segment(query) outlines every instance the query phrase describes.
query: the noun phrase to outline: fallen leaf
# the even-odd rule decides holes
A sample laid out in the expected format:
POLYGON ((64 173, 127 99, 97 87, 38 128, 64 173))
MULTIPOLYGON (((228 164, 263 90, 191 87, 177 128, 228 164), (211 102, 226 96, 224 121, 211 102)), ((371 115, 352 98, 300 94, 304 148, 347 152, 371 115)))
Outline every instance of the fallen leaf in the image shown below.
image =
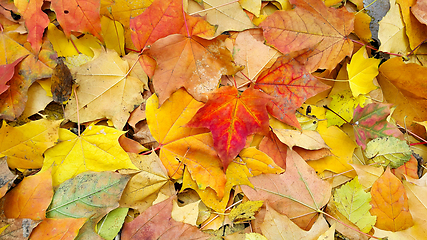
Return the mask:
POLYGON ((5 156, 9 157, 7 160, 10 168, 23 168, 27 169, 34 168, 40 168, 43 163, 43 153, 49 148, 53 146, 58 139, 58 132, 60 121, 52 121, 45 119, 42 119, 30 122, 24 125, 17 127, 12 127, 4 123, 0 129, 0 157, 5 156))
POLYGON ((389 166, 392 168, 397 168, 401 166, 411 158, 412 154, 409 146, 406 141, 393 137, 385 137, 381 138, 376 138, 368 142, 367 146, 365 150, 365 155, 367 158, 371 158, 374 162, 379 163, 384 166, 389 166))
POLYGON ((228 217, 233 223, 237 223, 241 222, 248 221, 255 219, 254 214, 262 207, 263 203, 263 201, 248 201, 238 205, 238 206, 232 209, 229 214, 228 217))
POLYGON ((150 239, 207 239, 211 236, 202 232, 196 227, 180 222, 175 221, 171 216, 172 208, 173 207, 172 202, 177 197, 171 197, 166 200, 151 207, 144 212, 132 221, 125 223, 122 232, 121 237, 123 240, 147 238, 150 239))
POLYGON ((271 173, 278 174, 283 172, 284 170, 276 164, 272 158, 271 158, 265 153, 259 150, 254 147, 248 147, 250 148, 245 148, 239 153, 239 157, 242 162, 247 168, 250 174, 247 176, 256 176, 262 174, 271 173))
POLYGON ((376 216, 372 216, 369 211, 372 207, 369 203, 371 200, 371 194, 364 191, 363 186, 359 182, 357 176, 356 178, 337 189, 334 194, 334 203, 337 207, 337 208, 345 217, 358 226, 361 231, 367 233, 371 230, 376 221, 376 216))
POLYGON ((361 105, 363 108, 366 98, 364 95, 360 95, 356 98, 354 98, 350 90, 346 90, 330 96, 332 99, 328 106, 329 108, 339 114, 337 115, 331 111, 326 111, 326 117, 328 120, 328 127, 334 125, 338 126, 342 126, 346 122, 338 116, 340 116, 349 122, 353 119, 354 110, 357 105, 361 105))
POLYGON ((80 229, 87 220, 86 218, 70 218, 58 219, 46 218, 31 232, 30 239, 48 239, 52 240, 56 239, 67 240, 73 240, 77 235, 80 229))
POLYGON ((213 137, 215 149, 222 160, 224 172, 230 163, 244 147, 247 136, 254 133, 268 133, 268 117, 266 107, 268 96, 258 90, 251 88, 247 89, 240 95, 235 87, 222 87, 211 94, 208 101, 195 115, 187 125, 190 127, 205 127, 211 130, 213 137), (223 116, 222 119, 218 118, 218 115, 223 116))
POLYGON ((269 134, 262 139, 259 145, 259 150, 265 153, 273 159, 276 164, 280 167, 284 169, 286 168, 286 161, 287 151, 288 147, 279 140, 275 134, 271 131, 270 130, 269 134))
POLYGON ((65 64, 63 58, 58 58, 57 61, 57 65, 54 69, 51 78, 52 83, 51 88, 52 96, 54 101, 60 104, 62 104, 68 101, 72 93, 73 79, 70 70, 65 64))
POLYGON ((45 157, 41 171, 45 171, 52 166, 52 172, 53 186, 57 186, 67 180, 74 177, 83 172, 88 171, 97 171, 97 172, 127 168, 130 169, 137 169, 132 163, 128 155, 119 145, 118 139, 124 132, 108 127, 91 125, 79 136, 67 130, 61 128, 59 134, 59 143, 44 153, 45 157))
POLYGON ((159 108, 159 100, 156 95, 152 95, 146 102, 146 110, 147 122, 151 133, 161 147, 159 156, 169 175, 173 179, 179 179, 183 173, 184 163, 191 174, 191 178, 196 181, 198 186, 202 189, 209 187, 215 190, 220 198, 224 195, 223 191, 226 181, 225 175, 221 167, 221 162, 216 152, 213 147, 213 142, 212 135, 205 129, 188 128, 186 125, 203 104, 197 101, 182 88, 176 92, 159 108))
POLYGON ((3 219, 0 223, 0 228, 5 230, 0 233, 0 238, 6 240, 21 240, 28 239, 32 231, 37 225, 40 221, 34 221, 30 219, 9 219, 5 221, 3 219))
POLYGON ((329 69, 333 68, 346 56, 350 56, 353 48, 353 44, 347 36, 353 31, 354 25, 354 15, 348 12, 344 8, 336 9, 326 7, 322 0, 310 0, 306 1, 298 0, 291 0, 290 3, 297 6, 289 11, 277 11, 268 17, 260 25, 263 29, 267 43, 273 46, 285 54, 316 46, 316 48, 308 59, 308 61, 313 62, 318 68, 329 69))
POLYGON ((101 40, 102 40, 100 33, 102 32, 101 28, 100 17, 100 1, 88 0, 78 0, 74 1, 69 1, 65 2, 59 1, 53 1, 51 5, 52 10, 55 11, 57 19, 67 37, 70 37, 72 31, 82 32, 85 33, 87 32, 92 34, 101 40))
POLYGON ((6 161, 7 157, 3 157, 1 158, 0 159, 0 198, 2 198, 12 186, 14 182, 14 181, 17 177, 17 175, 13 174, 10 170, 6 161))
MULTIPOLYGON (((141 94, 144 85, 142 81, 129 75, 130 67, 127 61, 122 60, 115 51, 97 51, 93 60, 77 68, 70 70, 76 75, 76 82, 79 86, 76 91, 79 101, 78 105, 79 109, 80 122, 86 122, 91 121, 105 117, 112 120, 117 129, 122 129, 130 115, 130 112, 134 109, 134 105, 140 104, 142 100, 141 94), (119 100, 114 104, 110 103, 110 96, 116 96, 119 100), (109 73, 105 74, 106 70, 109 73)), ((77 121, 77 108, 76 99, 72 98, 68 103, 65 109, 65 116, 73 121, 77 121)))
POLYGON ((329 200, 331 189, 329 183, 320 179, 312 168, 306 164, 304 160, 294 151, 288 151, 288 153, 285 173, 279 175, 273 174, 264 174, 250 178, 251 183, 254 185, 254 189, 247 186, 240 186, 249 200, 262 200, 267 202, 275 210, 291 218, 293 222, 303 229, 310 229, 318 215, 316 211, 326 204, 329 200))
MULTIPOLYGON (((86 172, 80 174, 73 178, 66 181, 59 186, 54 195, 46 215, 49 218, 85 218, 90 219, 85 223, 93 234, 95 234, 95 225, 106 213, 119 206, 118 202, 125 186, 130 177, 111 172, 86 172)), ((83 231, 82 231, 83 234, 89 234, 83 231)))
POLYGON ((12 63, 3 65, 0 66, 0 94, 4 93, 10 86, 6 84, 11 80, 15 73, 15 67, 27 56, 23 56, 19 58, 12 63))
POLYGON ((286 144, 291 149, 296 146, 306 149, 312 150, 316 150, 324 148, 329 148, 324 141, 319 133, 315 131, 306 130, 298 131, 300 130, 278 129, 272 129, 280 141, 286 144))
POLYGON ((391 173, 389 167, 383 174, 373 185, 371 191, 372 198, 371 203, 372 207, 370 211, 372 215, 377 216, 377 221, 375 225, 377 228, 394 232, 404 230, 412 226, 413 222, 411 214, 409 211, 408 200, 405 189, 400 180, 391 173))
POLYGON ((207 20, 210 24, 218 26, 215 36, 219 35, 225 31, 241 31, 255 27, 243 10, 240 4, 237 2, 229 3, 232 1, 226 0, 204 0, 202 6, 194 4, 189 4, 189 8, 188 11, 190 15, 199 14, 207 20), (210 11, 204 11, 202 10, 209 10, 210 11))
POLYGON ((411 13, 412 7, 419 1, 415 0, 405 1, 400 0, 396 0, 396 3, 400 6, 400 10, 402 15, 402 18, 405 24, 406 35, 407 35, 410 45, 411 50, 412 49, 416 49, 418 48, 420 44, 422 44, 427 37, 427 26, 426 26, 419 22, 415 16, 411 13))
POLYGON ((25 108, 20 117, 20 118, 25 119, 32 115, 37 113, 42 110, 44 110, 49 103, 52 102, 52 97, 47 96, 45 91, 38 82, 34 82, 29 88, 27 93, 28 97, 27 102, 25 106, 25 108))
POLYGON ((171 213, 171 217, 176 221, 192 225, 197 227, 197 221, 199 213, 199 206, 200 200, 192 203, 187 204, 183 206, 182 207, 178 206, 178 203, 175 199, 173 202, 173 207, 171 213))
POLYGON ((287 215, 283 215, 278 212, 272 207, 267 203, 267 210, 265 216, 264 221, 261 226, 262 234, 266 236, 269 239, 316 239, 323 233, 328 229, 328 225, 323 216, 320 216, 314 223, 310 230, 306 230, 302 229, 287 217, 287 215))
POLYGON ((357 174, 359 182, 360 182, 365 189, 371 188, 374 183, 378 178, 382 176, 384 171, 383 167, 379 166, 369 165, 349 164, 353 167, 357 174))
POLYGON ((25 24, 27 28, 29 33, 27 38, 31 45, 34 52, 38 53, 42 44, 43 33, 45 29, 49 23, 49 19, 46 13, 43 12, 41 8, 44 2, 43 0, 34 0, 28 1, 20 0, 18 1, 14 1, 15 5, 25 20, 25 24))
POLYGON ((418 162, 416 158, 412 155, 411 154, 411 158, 401 166, 397 168, 393 169, 391 169, 392 173, 397 177, 401 179, 405 179, 405 175, 410 177, 414 179, 418 179, 418 162))
POLYGON ((163 104, 168 97, 174 92, 183 86, 197 101, 206 101, 206 94, 215 90, 222 75, 233 75, 240 69, 233 63, 231 54, 225 46, 224 41, 225 37, 218 37, 212 40, 206 40, 196 36, 188 37, 178 34, 172 34, 155 42, 147 53, 152 57, 156 59, 158 65, 152 79, 154 87, 159 96, 160 104, 163 104))
POLYGON ((121 229, 128 212, 129 208, 116 208, 108 213, 98 222, 96 230, 96 233, 102 237, 103 239, 112 240, 116 237, 121 229))
POLYGON ((303 159, 307 161, 318 160, 324 158, 324 157, 333 156, 332 152, 328 149, 325 148, 317 150, 309 150, 302 148, 299 147, 295 147, 293 150, 297 152, 303 159))
POLYGON ((120 22, 109 19, 108 17, 102 16, 101 19, 101 23, 102 35, 104 39, 106 48, 110 49, 114 49, 120 56, 126 56, 124 48, 125 43, 124 37, 125 39, 124 33, 124 29, 121 23, 120 22))
MULTIPOLYGON (((361 11, 359 11, 355 14, 354 25, 354 32, 355 34, 366 42, 370 42, 372 39, 372 34, 370 28, 370 23, 372 19, 371 19, 370 15, 365 12, 361 11)), ((363 1, 361 5, 363 6, 363 1)))
POLYGON ((41 220, 45 219, 46 210, 50 203, 53 195, 52 180, 50 170, 45 172, 42 172, 35 175, 24 178, 22 182, 16 187, 11 190, 5 197, 4 207, 3 207, 6 218, 26 218, 34 220, 41 220))
POLYGON ((358 97, 361 94, 366 94, 373 90, 374 90, 378 87, 373 84, 373 80, 376 75, 378 75, 378 67, 381 61, 380 59, 368 58, 365 46, 361 47, 352 57, 351 62, 347 66, 350 88, 352 92, 354 97, 358 97))
POLYGON ((306 66, 297 58, 297 56, 307 54, 299 52, 287 55, 278 58, 271 68, 263 72, 258 78, 254 87, 260 89, 266 93, 273 97, 267 106, 269 113, 274 117, 283 122, 292 126, 300 128, 300 125, 295 116, 295 111, 302 105, 304 101, 320 92, 327 90, 329 86, 322 83, 313 76, 307 71, 306 66))
POLYGON ((413 14, 418 20, 419 22, 424 24, 427 25, 427 21, 426 7, 427 7, 426 2, 422 1, 417 1, 416 4, 411 7, 411 9, 410 9, 413 14))
POLYGON ((382 137, 392 136, 398 138, 402 138, 403 134, 399 131, 397 127, 387 122, 386 118, 387 118, 390 113, 390 105, 381 103, 373 103, 367 104, 364 108, 357 106, 354 112, 353 120, 355 124, 353 126, 357 144, 364 149, 366 148, 366 142, 370 139, 382 137))

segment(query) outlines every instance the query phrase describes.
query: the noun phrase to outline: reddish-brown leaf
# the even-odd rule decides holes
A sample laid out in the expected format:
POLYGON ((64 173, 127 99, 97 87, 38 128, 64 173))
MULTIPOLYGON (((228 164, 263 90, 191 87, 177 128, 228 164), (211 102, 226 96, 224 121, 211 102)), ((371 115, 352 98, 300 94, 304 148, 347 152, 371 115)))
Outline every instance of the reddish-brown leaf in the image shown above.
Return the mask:
POLYGON ((300 53, 295 53, 278 58, 274 65, 268 70, 263 72, 259 77, 256 82, 255 88, 258 88, 262 90, 273 97, 268 103, 267 108, 270 114, 281 121, 290 125, 300 128, 300 125, 295 116, 295 112, 302 104, 305 100, 329 88, 329 86, 319 81, 307 71, 306 66, 294 58, 300 53))
POLYGON ((130 19, 130 29, 133 43, 138 50, 142 50, 148 45, 152 44, 159 39, 170 35, 179 33, 190 36, 195 35, 202 37, 212 37, 215 33, 216 28, 208 23, 203 19, 184 14, 182 2, 181 0, 155 0, 143 13, 136 17, 130 19))
POLYGON ((274 160, 277 165, 284 169, 286 169, 286 161, 287 151, 288 147, 278 139, 276 135, 271 131, 270 131, 268 135, 263 138, 259 145, 259 150, 263 151, 264 152, 274 160))
POLYGON ((19 58, 12 63, 3 65, 0 66, 0 94, 4 93, 10 86, 6 84, 12 79, 13 75, 14 77, 15 69, 16 65, 20 63, 25 56, 23 56, 19 58))
POLYGON ((158 65, 153 76, 153 83, 161 105, 174 92, 183 86, 197 101, 206 101, 206 97, 204 94, 211 92, 215 90, 222 75, 233 75, 238 69, 232 61, 232 57, 230 52, 225 46, 224 42, 225 36, 221 36, 211 40, 207 40, 194 36, 190 38, 179 34, 174 34, 158 40, 153 44, 148 52, 149 55, 156 59, 158 65))
POLYGON ((77 218, 53 219, 47 218, 42 221, 32 232, 29 239, 38 240, 36 239, 51 240, 73 240, 77 235, 80 229, 87 220, 86 218, 77 218))
POLYGON ((73 0, 71 1, 51 1, 51 8, 55 11, 58 21, 67 37, 69 37, 72 31, 87 33, 90 33, 100 39, 102 39, 101 35, 100 8, 100 0, 73 0))
POLYGON ((7 218, 28 218, 34 220, 40 220, 45 219, 46 210, 52 200, 53 194, 51 171, 45 171, 29 177, 27 177, 16 187, 6 194, 4 206, 3 210, 7 218))
POLYGON ((180 239, 184 240, 197 239, 208 239, 211 235, 204 233, 197 228, 191 225, 175 221, 171 216, 173 205, 173 201, 177 197, 172 197, 149 208, 131 222, 125 223, 122 232, 121 238, 124 240, 136 239, 159 240, 180 239))
POLYGON ((403 134, 400 132, 396 126, 389 123, 386 119, 390 112, 390 104, 374 103, 366 105, 363 109, 359 104, 354 111, 353 119, 354 123, 354 129, 356 141, 358 145, 365 149, 367 140, 379 137, 393 136, 397 138, 402 138, 403 134))
POLYGON ((14 1, 16 6, 23 17, 25 21, 25 24, 28 30, 28 35, 27 39, 30 43, 34 52, 38 52, 42 44, 42 40, 44 31, 50 22, 47 14, 42 11, 41 8, 44 2, 43 0, 20 0, 18 1, 14 1))
POLYGON ((315 50, 311 53, 308 60, 315 63, 318 68, 332 69, 346 56, 350 56, 353 49, 353 43, 347 36, 353 31, 354 25, 354 15, 343 8, 338 9, 326 7, 322 0, 291 0, 290 3, 296 5, 295 9, 288 11, 276 11, 260 24, 264 31, 264 36, 267 42, 285 54, 311 47, 317 45, 315 50))
POLYGON ((418 179, 418 162, 416 158, 412 155, 409 161, 406 162, 401 166, 399 168, 391 169, 392 173, 396 175, 399 179, 405 179, 404 175, 408 176, 415 179, 418 179))
POLYGON ((250 178, 251 183, 255 186, 255 190, 248 186, 241 186, 242 190, 250 200, 260 200, 267 201, 270 206, 278 212, 286 215, 296 224, 307 231, 315 221, 318 214, 316 210, 321 208, 328 203, 331 193, 331 187, 329 183, 320 179, 317 175, 313 168, 307 165, 305 161, 294 151, 288 151, 286 163, 286 169, 285 173, 279 175, 275 174, 264 174, 250 178))
POLYGON ((372 207, 370 211, 372 215, 377 216, 377 221, 375 226, 383 230, 392 231, 400 231, 411 227, 413 224, 412 216, 409 210, 408 200, 404 186, 398 178, 392 174, 389 168, 387 168, 383 175, 374 183, 371 189, 371 193, 372 197, 371 202, 372 207))
POLYGON ((190 127, 205 127, 210 129, 212 133, 214 142, 214 146, 223 163, 225 173, 229 164, 245 146, 246 138, 251 134, 257 133, 268 134, 268 115, 266 109, 267 101, 269 97, 260 91, 252 88, 248 89, 240 95, 236 88, 227 86, 217 89, 210 97, 207 103, 201 108, 187 125, 190 127))

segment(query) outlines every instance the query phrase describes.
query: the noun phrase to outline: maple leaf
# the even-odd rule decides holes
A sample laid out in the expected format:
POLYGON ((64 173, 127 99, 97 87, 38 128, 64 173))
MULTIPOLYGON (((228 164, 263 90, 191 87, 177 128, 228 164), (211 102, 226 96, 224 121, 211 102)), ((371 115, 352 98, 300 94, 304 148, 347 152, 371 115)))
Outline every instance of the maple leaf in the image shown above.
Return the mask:
POLYGON ((339 114, 339 116, 331 111, 326 111, 326 117, 328 120, 328 127, 333 125, 340 126, 347 122, 339 117, 340 116, 349 122, 353 119, 354 108, 358 105, 361 105, 363 108, 366 98, 364 95, 360 95, 356 98, 354 98, 350 90, 346 90, 330 96, 332 99, 328 107, 334 111, 339 114))
POLYGON ((45 157, 41 171, 45 171, 52 166, 52 173, 53 185, 56 186, 65 181, 85 171, 102 171, 122 169, 122 168, 137 169, 132 163, 128 155, 120 146, 117 140, 124 132, 112 128, 101 126, 91 125, 79 136, 65 129, 59 129, 59 138, 60 142, 48 150, 44 153, 45 157))
POLYGON ((135 46, 138 50, 142 50, 148 45, 152 44, 159 39, 170 35, 179 33, 187 35, 187 28, 189 31, 189 37, 193 35, 197 35, 201 37, 213 37, 216 28, 206 22, 200 23, 202 26, 196 26, 198 23, 195 17, 193 17, 183 12, 183 4, 181 0, 155 0, 143 13, 134 18, 130 18, 130 29, 132 32, 132 40, 135 46), (204 30, 198 31, 200 27, 204 30))
POLYGON ((210 235, 202 232, 196 227, 180 222, 175 221, 171 216, 172 208, 173 206, 172 201, 177 197, 171 197, 161 202, 152 206, 132 221, 124 224, 121 236, 123 240, 147 238, 152 239, 191 239, 206 239, 210 238, 210 235))
POLYGON ((322 83, 309 73, 304 65, 295 58, 299 56, 299 53, 295 53, 280 57, 279 57, 271 68, 263 72, 258 78, 254 87, 262 90, 266 93, 273 97, 268 103, 267 108, 270 114, 284 123, 300 128, 300 125, 295 116, 295 112, 303 103, 307 99, 329 88, 327 85, 322 83))
POLYGON ((267 103, 268 96, 258 90, 250 88, 246 90, 240 95, 235 87, 222 87, 212 93, 207 103, 201 108, 187 125, 189 127, 205 127, 211 130, 214 142, 214 146, 220 157, 225 171, 230 163, 244 147, 247 136, 254 133, 268 134, 268 116, 265 107, 267 103))
POLYGON ((11 168, 22 168, 26 169, 35 168, 41 168, 43 161, 43 153, 49 148, 53 146, 58 139, 58 129, 61 121, 52 121, 45 119, 42 119, 30 122, 24 125, 17 127, 12 127, 5 123, 4 122, 0 130, 0 157, 7 156, 8 158, 8 163, 11 168))
POLYGON ((286 172, 280 175, 269 174, 265 174, 250 178, 251 183, 254 185, 254 189, 247 186, 240 186, 249 200, 262 200, 267 202, 272 208, 280 213, 288 216, 296 224, 300 227, 306 230, 310 228, 314 221, 314 219, 317 215, 316 209, 319 209, 328 202, 331 192, 331 186, 327 182, 320 179, 312 168, 306 164, 304 160, 294 151, 288 151, 286 166, 286 172))
POLYGON ((17 65, 27 56, 23 56, 19 58, 12 63, 3 65, 0 66, 0 95, 6 91, 10 86, 6 84, 12 79, 13 75, 14 76, 16 64, 17 65))
POLYGON ((146 102, 146 113, 148 126, 153 137, 160 144, 161 148, 159 157, 167 170, 169 177, 176 179, 181 178, 184 164, 191 174, 191 178, 196 181, 199 188, 203 189, 209 187, 215 190, 220 198, 224 195, 224 188, 226 180, 225 175, 221 167, 221 162, 213 146, 214 144, 211 134, 205 129, 197 129, 184 127, 196 113, 203 104, 197 101, 182 88, 176 92, 158 109, 159 101, 156 95, 152 95, 146 102))
POLYGON ((371 103, 362 108, 358 105, 354 111, 353 121, 356 123, 353 125, 357 144, 364 149, 366 148, 366 141, 370 138, 393 136, 397 138, 402 138, 403 134, 399 131, 397 127, 387 122, 386 118, 390 113, 390 104, 385 104, 371 103))
POLYGON ((99 34, 103 31, 101 30, 100 15, 100 1, 94 0, 76 0, 74 1, 53 1, 51 4, 51 9, 55 11, 57 19, 64 31, 67 37, 70 37, 72 31, 82 32, 84 33, 88 32, 102 40, 102 36, 99 34))
POLYGON ((178 34, 172 34, 155 42, 147 53, 151 56, 156 59, 158 65, 153 77, 153 84, 155 89, 159 96, 160 103, 163 104, 166 99, 174 92, 183 87, 198 101, 206 101, 204 94, 212 92, 217 88, 218 82, 222 75, 233 75, 239 70, 232 61, 232 57, 224 42, 225 37, 218 37, 212 40, 206 40, 193 35, 191 38, 178 34))
POLYGON ((18 0, 14 1, 15 5, 18 9, 18 10, 22 15, 25 21, 25 24, 28 30, 28 35, 27 39, 31 44, 33 50, 37 53, 40 49, 42 43, 43 33, 45 29, 48 25, 50 21, 47 15, 41 9, 44 2, 43 0, 33 0, 29 1, 25 0, 18 0))
MULTIPOLYGON (((79 86, 77 91, 80 121, 86 122, 102 118, 107 118, 112 120, 117 129, 123 129, 129 116, 135 105, 139 104, 142 100, 141 91, 142 93, 144 83, 139 79, 129 74, 130 67, 128 62, 120 58, 116 52, 112 51, 105 51, 101 52, 96 52, 96 55, 92 61, 71 70, 76 75, 76 82, 79 86), (110 96, 116 96, 118 99, 114 105, 110 103, 110 96)), ((74 97, 68 103, 65 110, 65 116, 72 120, 77 121, 77 103, 74 97)))
POLYGON ((377 216, 378 221, 376 222, 375 226, 381 229, 395 232, 403 230, 412 226, 413 222, 411 214, 409 211, 408 200, 404 186, 397 177, 392 174, 389 168, 383 174, 373 185, 371 191, 372 198, 371 202, 372 208, 370 211, 372 215, 377 216))
POLYGON ((291 0, 290 3, 297 6, 289 11, 277 11, 265 19, 260 25, 264 31, 264 36, 268 44, 272 45, 284 54, 315 46, 316 48, 307 59, 319 68, 332 69, 346 56, 350 56, 353 48, 353 43, 347 36, 353 31, 354 25, 354 15, 343 8, 337 9, 326 7, 322 0, 291 0))
POLYGON ((278 139, 278 138, 271 130, 268 135, 263 138, 259 145, 259 150, 263 151, 265 153, 272 158, 277 165, 284 169, 286 168, 286 159, 287 151, 288 147, 278 139))

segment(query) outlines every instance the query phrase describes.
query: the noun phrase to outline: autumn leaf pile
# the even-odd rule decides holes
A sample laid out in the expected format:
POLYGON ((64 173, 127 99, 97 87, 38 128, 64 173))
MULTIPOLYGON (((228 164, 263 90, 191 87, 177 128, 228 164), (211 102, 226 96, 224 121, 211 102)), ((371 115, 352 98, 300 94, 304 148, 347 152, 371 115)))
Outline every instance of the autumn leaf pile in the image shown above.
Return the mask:
POLYGON ((424 78, 427 74, 427 7, 425 1, 390 0, 390 10, 380 19, 370 19, 377 5, 366 5, 360 0, 282 0, 272 1, 250 0, 81 0, 69 1, 47 0, 0 0, 0 127, 0 194, 1 198, 0 239, 125 239, 380 239, 425 239, 427 235, 427 184, 425 175, 427 111, 427 85, 424 78))

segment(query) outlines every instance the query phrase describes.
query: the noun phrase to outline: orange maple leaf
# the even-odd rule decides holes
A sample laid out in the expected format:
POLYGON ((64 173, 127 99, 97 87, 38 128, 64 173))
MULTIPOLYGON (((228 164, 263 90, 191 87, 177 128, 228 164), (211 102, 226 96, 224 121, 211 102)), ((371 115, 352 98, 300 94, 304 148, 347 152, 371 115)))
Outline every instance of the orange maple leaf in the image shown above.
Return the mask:
POLYGON ((264 31, 264 36, 268 44, 272 45, 284 54, 308 48, 317 45, 315 50, 311 53, 308 60, 315 63, 318 68, 332 69, 346 56, 350 56, 353 49, 353 43, 347 36, 353 31, 354 25, 354 15, 350 13, 344 8, 338 9, 326 7, 322 0, 290 0, 290 3, 296 5, 294 9, 290 11, 281 10, 274 13, 264 20, 260 25, 264 31))
POLYGON ((235 87, 228 86, 217 89, 210 97, 207 103, 201 108, 187 125, 190 127, 205 127, 210 129, 212 133, 214 141, 214 147, 217 151, 223 163, 225 172, 230 163, 244 147, 247 136, 254 133, 268 134, 269 126, 268 117, 266 106, 269 96, 256 89, 250 88, 246 90, 240 95, 235 87))

